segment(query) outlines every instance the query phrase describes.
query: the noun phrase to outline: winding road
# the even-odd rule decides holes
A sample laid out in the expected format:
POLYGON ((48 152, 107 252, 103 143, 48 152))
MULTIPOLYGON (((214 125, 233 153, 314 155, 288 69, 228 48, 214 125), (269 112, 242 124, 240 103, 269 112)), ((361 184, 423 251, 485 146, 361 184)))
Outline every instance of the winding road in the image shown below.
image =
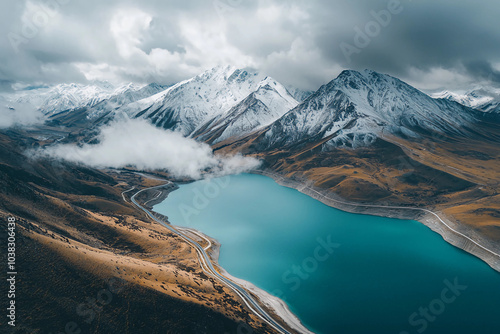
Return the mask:
POLYGON ((122 192, 121 195, 124 201, 128 203, 128 202, 124 194, 135 189, 135 186, 134 186, 129 189, 122 192))
POLYGON ((204 247, 204 250, 208 250, 212 245, 212 242, 206 237, 202 234, 195 230, 191 229, 183 228, 178 228, 177 226, 177 230, 186 231, 190 233, 194 234, 198 236, 207 242, 207 246, 204 247))
MULTIPOLYGON (((172 226, 155 217, 151 212, 142 206, 135 200, 136 196, 143 192, 148 190, 161 188, 173 183, 168 180, 165 184, 158 186, 142 189, 130 197, 133 204, 147 214, 150 218, 159 223, 184 240, 189 244, 195 248, 199 256, 201 268, 208 275, 216 279, 234 291, 244 302, 249 309, 261 319, 281 333, 290 333, 272 318, 255 300, 248 292, 237 284, 218 273, 212 264, 209 257, 206 252, 210 247, 211 241, 195 231, 188 229, 186 231, 197 235, 208 242, 208 246, 203 247, 195 241, 172 226)), ((478 247, 491 254, 500 258, 500 255, 478 243, 466 235, 456 230, 447 224, 438 214, 427 209, 396 206, 389 206, 362 204, 355 204, 331 198, 306 185, 299 190, 307 189, 316 194, 321 198, 341 204, 359 207, 366 207, 386 209, 413 210, 424 212, 434 216, 445 226, 451 231, 471 242, 478 247)), ((282 176, 274 175, 271 173, 260 171, 260 173, 265 174, 274 178, 278 177, 285 180, 282 176)))
POLYGON ((130 199, 135 206, 146 213, 150 218, 162 225, 181 238, 195 248, 199 256, 201 268, 208 275, 216 279, 234 291, 244 302, 249 309, 262 320, 281 333, 290 333, 272 318, 255 300, 247 291, 235 283, 218 273, 212 264, 209 257, 205 251, 208 247, 204 248, 195 241, 179 231, 172 226, 155 217, 149 210, 145 208, 136 201, 136 196, 143 192, 148 190, 161 188, 173 183, 169 180, 165 184, 158 186, 151 187, 140 190, 130 197, 130 199))

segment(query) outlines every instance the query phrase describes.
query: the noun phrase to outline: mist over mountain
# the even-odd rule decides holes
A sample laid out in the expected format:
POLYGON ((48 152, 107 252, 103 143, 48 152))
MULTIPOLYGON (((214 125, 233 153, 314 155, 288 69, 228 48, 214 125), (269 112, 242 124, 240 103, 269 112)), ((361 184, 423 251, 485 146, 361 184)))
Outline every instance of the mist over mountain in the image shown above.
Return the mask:
POLYGON ((260 334, 399 333, 500 334, 500 82, 500 1, 328 0, 259 0, 119 1, 20 0, 0 2, 0 217, 0 235, 4 250, 7 305, 0 323, 0 333, 147 334, 153 333, 260 334))
POLYGON ((439 98, 457 102, 469 107, 489 113, 500 113, 500 89, 496 89, 491 87, 479 87, 466 91, 460 91, 456 92, 450 91, 444 91, 432 94, 431 96, 435 98, 439 98))
POLYGON ((106 110, 111 110, 120 106, 145 98, 165 89, 166 87, 153 83, 146 85, 138 85, 131 83, 121 86, 116 87, 107 82, 96 82, 95 84, 87 85, 73 83, 71 84, 61 84, 50 87, 43 86, 38 88, 20 90, 9 93, 4 93, 2 97, 12 103, 29 105, 34 108, 49 116, 65 111, 71 111, 83 108, 94 108, 90 115, 106 110))
POLYGON ((377 138, 390 135, 412 138, 431 132, 469 137, 480 135, 475 124, 489 117, 495 120, 497 91, 485 88, 473 90, 464 95, 446 92, 431 97, 396 78, 369 70, 361 71, 345 70, 339 76, 312 93, 284 86, 272 78, 251 69, 240 69, 230 66, 218 66, 192 78, 167 87, 156 84, 141 86, 130 84, 117 88, 107 85, 85 86, 73 84, 32 90, 16 99, 37 105, 39 110, 44 112, 55 125, 73 127, 78 123, 84 132, 96 134, 99 127, 125 115, 130 118, 145 119, 156 127, 177 132, 184 136, 212 144, 239 139, 254 133, 259 133, 256 143, 263 149, 275 148, 326 139, 323 148, 342 146, 354 148, 369 145, 377 138))

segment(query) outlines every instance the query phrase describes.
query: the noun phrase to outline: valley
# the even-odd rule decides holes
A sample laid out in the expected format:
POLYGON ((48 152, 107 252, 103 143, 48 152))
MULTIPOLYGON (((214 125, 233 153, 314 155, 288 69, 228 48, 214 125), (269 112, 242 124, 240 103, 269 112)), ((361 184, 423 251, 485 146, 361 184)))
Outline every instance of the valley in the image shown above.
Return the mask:
POLYGON ((3 262, 0 334, 500 334, 500 31, 498 21, 500 2, 383 0, 371 1, 317 0, 109 1, 23 0, 0 2, 0 172, 0 257, 3 262))
MULTIPOLYGON (((189 326, 191 331, 232 332, 247 326, 257 333, 307 331, 279 299, 266 299, 243 281, 230 276, 217 264, 220 244, 216 240, 192 230, 173 227, 168 216, 150 211, 173 189, 163 189, 166 180, 182 185, 196 180, 186 175, 179 175, 165 168, 149 168, 147 154, 139 169, 133 162, 114 169, 72 160, 64 156, 43 156, 43 149, 64 147, 78 151, 84 144, 87 150, 104 145, 101 130, 120 125, 116 120, 147 121, 151 127, 181 135, 193 145, 213 155, 212 162, 201 171, 201 177, 211 177, 224 171, 225 157, 242 156, 259 160, 261 166, 249 172, 270 176, 278 183, 297 190, 327 205, 349 212, 419 221, 441 235, 447 242, 480 258, 500 272, 500 197, 499 193, 500 161, 500 116, 495 112, 487 112, 446 99, 435 99, 393 77, 372 71, 343 71, 338 77, 311 93, 290 90, 275 80, 252 70, 221 66, 169 87, 153 84, 142 87, 107 88, 108 95, 92 95, 94 88, 79 88, 86 97, 63 99, 61 104, 50 103, 30 92, 31 100, 43 101, 46 122, 30 127, 1 130, 2 216, 18 216, 20 232, 27 249, 22 256, 31 268, 31 278, 20 285, 34 290, 27 298, 38 298, 42 294, 49 296, 32 307, 51 309, 50 314, 41 313, 26 326, 28 331, 47 321, 56 329, 75 319, 88 330, 106 329, 109 333, 119 332, 121 324, 128 323, 130 330, 156 330, 163 326, 170 326, 180 332, 189 326), (117 310, 86 322, 80 305, 85 298, 73 293, 67 282, 54 278, 54 284, 44 285, 34 278, 55 275, 56 269, 37 259, 48 258, 82 290, 95 290, 113 278, 125 283, 125 298, 136 308, 131 312, 134 322, 125 322, 129 307, 117 293, 117 310), (201 320, 195 325, 181 310, 193 308, 201 320), (160 313, 176 308, 176 316, 160 321, 160 313), (84 276, 96 284, 78 283, 78 275, 84 276), (64 296, 65 305, 58 304, 59 295, 64 296)), ((107 154, 128 155, 118 150, 107 154)))

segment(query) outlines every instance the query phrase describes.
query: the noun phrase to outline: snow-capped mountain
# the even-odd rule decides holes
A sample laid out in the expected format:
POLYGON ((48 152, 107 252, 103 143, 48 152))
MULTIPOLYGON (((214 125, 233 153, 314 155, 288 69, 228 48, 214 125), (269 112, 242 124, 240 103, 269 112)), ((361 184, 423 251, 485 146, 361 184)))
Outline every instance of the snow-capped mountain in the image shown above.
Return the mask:
POLYGON ((480 110, 485 112, 489 112, 500 113, 500 89, 498 89, 487 87, 479 87, 468 91, 454 92, 448 91, 444 91, 430 95, 435 98, 439 98, 457 102, 469 107, 480 110))
POLYGON ((67 111, 85 108, 95 108, 92 112, 97 113, 100 111, 112 109, 125 104, 130 103, 154 94, 164 89, 161 85, 153 84, 143 86, 132 84, 125 85, 117 88, 106 82, 99 82, 91 85, 75 84, 61 84, 51 87, 44 87, 36 89, 18 91, 14 93, 7 95, 6 99, 12 102, 24 104, 28 104, 48 115, 53 115, 63 111, 67 111))
POLYGON ((232 137, 239 137, 252 132, 270 124, 298 105, 298 102, 293 98, 285 87, 271 78, 267 77, 259 83, 258 88, 239 103, 233 107, 225 114, 220 114, 203 126, 198 133, 192 135, 198 139, 209 142, 213 144, 232 137))
POLYGON ((300 103, 307 99, 308 97, 314 93, 314 91, 306 90, 304 90, 288 85, 287 84, 286 88, 290 95, 296 100, 300 103))
POLYGON ((475 131, 474 124, 482 117, 497 117, 496 113, 485 113, 473 109, 488 103, 493 106, 494 100, 475 90, 468 93, 466 97, 446 93, 434 98, 393 77, 366 70, 362 72, 344 70, 338 77, 311 94, 285 87, 273 79, 252 70, 224 66, 217 67, 167 88, 157 84, 142 86, 131 84, 116 88, 108 84, 84 85, 72 84, 32 90, 16 96, 19 102, 31 103, 50 116, 51 125, 75 126, 81 128, 95 128, 116 116, 124 114, 133 118, 146 118, 158 127, 178 131, 184 135, 213 144, 233 138, 237 139, 252 134, 258 135, 257 143, 264 149, 281 147, 306 142, 321 140, 324 148, 341 146, 354 147, 368 145, 384 135, 399 135, 405 137, 418 137, 423 133, 439 133, 468 136, 475 131), (301 103, 293 95, 301 99, 308 95, 301 103))
MULTIPOLYGON (((296 102, 287 92, 283 86, 257 72, 250 70, 239 69, 229 66, 224 66, 211 69, 195 77, 179 83, 155 95, 120 108, 116 113, 123 112, 132 117, 143 117, 151 120, 153 124, 163 128, 178 131, 187 136, 198 133, 203 129, 207 130, 210 124, 216 125, 216 121, 221 121, 224 117, 229 120, 228 114, 230 110, 259 89, 258 97, 262 98, 258 101, 266 101, 268 110, 272 114, 266 114, 262 111, 262 119, 248 124, 262 125, 283 112, 283 106, 277 101, 280 97, 270 94, 266 97, 266 85, 283 99, 283 103, 287 103, 285 110, 288 105, 293 106, 296 102)), ((235 128, 247 128, 243 124, 238 123, 235 128)), ((234 130, 228 130, 227 135, 234 130)))
POLYGON ((113 91, 107 98, 88 109, 87 116, 89 119, 93 119, 101 115, 102 113, 110 111, 120 107, 154 95, 166 89, 167 87, 154 83, 144 86, 140 86, 130 83, 130 84, 120 87, 113 91))
POLYGON ((478 112, 454 102, 440 99, 434 99, 398 79, 371 71, 366 70, 362 72, 352 71, 344 71, 335 79, 322 87, 303 102, 265 129, 260 137, 261 142, 266 148, 284 146, 310 140, 318 140, 327 138, 326 146, 342 146, 355 147, 369 144, 384 134, 396 134, 408 137, 418 137, 420 132, 439 132, 451 134, 465 134, 475 121, 478 112))
POLYGON ((87 106, 93 106, 107 98, 112 93, 114 89, 111 85, 104 83, 90 85, 86 85, 71 83, 73 84, 60 84, 55 86, 24 91, 19 91, 7 97, 11 101, 19 103, 27 103, 40 110, 45 114, 50 115, 66 110, 75 109, 87 106))

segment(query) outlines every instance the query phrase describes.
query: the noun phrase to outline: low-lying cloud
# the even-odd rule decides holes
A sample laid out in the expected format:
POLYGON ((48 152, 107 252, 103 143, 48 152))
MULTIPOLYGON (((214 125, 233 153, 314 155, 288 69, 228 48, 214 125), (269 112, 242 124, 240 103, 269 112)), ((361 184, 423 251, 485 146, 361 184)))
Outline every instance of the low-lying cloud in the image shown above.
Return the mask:
POLYGON ((27 126, 42 123, 44 119, 44 115, 38 110, 32 106, 28 104, 12 103, 8 102, 0 97, 0 129, 5 128, 16 126, 27 126))
POLYGON ((257 167, 260 163, 256 159, 240 156, 220 156, 214 155, 209 145, 184 137, 179 133, 161 129, 154 126, 146 120, 140 119, 127 119, 116 120, 101 128, 98 138, 99 143, 78 145, 74 144, 60 144, 33 152, 35 156, 46 156, 83 164, 97 168, 104 168, 108 167, 119 168, 130 166, 143 170, 154 170, 165 169, 175 176, 180 177, 187 177, 198 179, 206 175, 217 176, 244 172, 257 167))

